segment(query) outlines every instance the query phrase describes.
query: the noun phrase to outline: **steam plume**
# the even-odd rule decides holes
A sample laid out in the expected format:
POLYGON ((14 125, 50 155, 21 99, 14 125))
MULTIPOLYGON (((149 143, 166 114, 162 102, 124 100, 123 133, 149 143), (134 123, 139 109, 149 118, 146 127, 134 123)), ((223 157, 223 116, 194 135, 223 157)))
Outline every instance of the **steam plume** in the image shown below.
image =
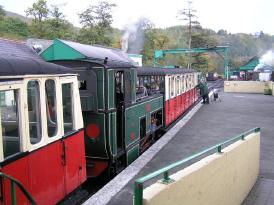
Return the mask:
POLYGON ((125 52, 139 54, 142 52, 144 44, 145 38, 145 33, 144 33, 146 29, 154 27, 153 26, 153 25, 149 19, 142 17, 136 22, 126 25, 121 39, 121 46, 123 51, 125 52))
POLYGON ((258 71, 256 70, 261 69, 264 67, 270 67, 274 68, 274 51, 272 50, 270 50, 266 52, 259 60, 259 64, 255 67, 254 71, 258 71))

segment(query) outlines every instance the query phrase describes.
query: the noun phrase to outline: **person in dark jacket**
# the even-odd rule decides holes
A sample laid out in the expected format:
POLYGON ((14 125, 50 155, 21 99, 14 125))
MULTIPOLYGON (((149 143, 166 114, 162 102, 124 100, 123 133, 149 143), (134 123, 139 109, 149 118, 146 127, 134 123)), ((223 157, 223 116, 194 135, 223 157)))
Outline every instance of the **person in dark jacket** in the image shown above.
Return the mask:
POLYGON ((209 104, 209 90, 207 84, 204 80, 199 81, 201 82, 195 87, 198 88, 200 91, 200 95, 202 96, 203 102, 201 103, 208 104, 209 104))

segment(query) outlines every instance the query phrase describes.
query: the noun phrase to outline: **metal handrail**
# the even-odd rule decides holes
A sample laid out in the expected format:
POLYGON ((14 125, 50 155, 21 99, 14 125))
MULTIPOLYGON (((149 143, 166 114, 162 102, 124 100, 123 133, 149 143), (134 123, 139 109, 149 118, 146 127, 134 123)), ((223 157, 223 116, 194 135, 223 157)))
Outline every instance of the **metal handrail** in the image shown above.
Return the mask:
POLYGON ((12 177, 2 172, 0 172, 0 177, 3 177, 10 180, 11 184, 11 195, 12 205, 16 205, 17 204, 16 201, 16 184, 22 192, 26 197, 32 205, 37 205, 37 204, 30 194, 28 192, 20 182, 12 177))
POLYGON ((162 174, 164 176, 162 180, 162 183, 167 184, 171 183, 175 180, 172 180, 169 176, 169 171, 172 169, 181 165, 210 151, 215 150, 219 153, 222 153, 222 146, 230 142, 238 140, 245 140, 245 136, 246 136, 254 132, 256 132, 254 133, 260 132, 260 128, 256 127, 238 135, 237 136, 223 142, 217 144, 202 151, 192 155, 179 161, 178 161, 158 170, 143 177, 139 178, 135 180, 134 189, 134 205, 143 205, 143 183, 156 177, 162 174))

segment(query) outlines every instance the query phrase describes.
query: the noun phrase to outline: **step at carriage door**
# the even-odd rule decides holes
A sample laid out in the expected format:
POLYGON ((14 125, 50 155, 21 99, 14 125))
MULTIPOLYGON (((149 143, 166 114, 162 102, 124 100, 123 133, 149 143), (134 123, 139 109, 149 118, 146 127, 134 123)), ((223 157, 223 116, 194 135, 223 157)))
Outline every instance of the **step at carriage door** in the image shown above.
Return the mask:
POLYGON ((84 144, 83 131, 77 132, 77 130, 81 129, 83 125, 81 110, 81 106, 79 96, 79 92, 77 83, 76 78, 61 78, 62 103, 62 116, 63 128, 64 136, 62 142, 62 163, 64 167, 65 173, 65 183, 66 193, 70 193, 72 191, 78 186, 85 181, 86 177, 85 152, 84 148, 84 144))

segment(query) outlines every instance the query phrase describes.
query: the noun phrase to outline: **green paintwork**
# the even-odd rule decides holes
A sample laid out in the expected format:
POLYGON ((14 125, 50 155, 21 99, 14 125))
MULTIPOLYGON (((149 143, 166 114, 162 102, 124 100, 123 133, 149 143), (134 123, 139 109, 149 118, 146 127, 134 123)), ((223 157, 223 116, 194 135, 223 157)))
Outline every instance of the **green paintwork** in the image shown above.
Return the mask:
POLYGON ((145 100, 140 103, 136 104, 134 104, 130 107, 128 107, 125 111, 125 143, 126 147, 128 147, 133 143, 138 141, 140 137, 140 132, 139 134, 140 128, 140 118, 145 116, 146 118, 146 131, 147 133, 151 131, 151 127, 150 129, 151 123, 151 114, 157 110, 162 109, 163 109, 163 98, 164 97, 160 96, 157 98, 149 99, 145 100), (133 132, 136 138, 132 139, 130 137, 133 132), (146 106, 150 106, 150 110, 148 112, 146 108, 146 106))
POLYGON ((137 57, 142 58, 142 55, 140 54, 128 54, 129 57, 137 57))
POLYGON ((115 86, 114 82, 115 84, 114 79, 114 70, 108 70, 108 109, 111 109, 115 107, 115 86))
POLYGON ((136 180, 135 179, 134 192, 135 193, 134 200, 134 205, 143 205, 143 183, 156 177, 160 175, 164 175, 164 180, 169 179, 168 174, 168 172, 172 169, 177 167, 205 154, 214 150, 215 150, 220 153, 221 149, 220 147, 226 144, 239 140, 244 140, 244 137, 254 132, 256 132, 255 133, 260 131, 260 128, 256 127, 256 128, 251 129, 237 136, 225 141, 215 145, 202 151, 176 162, 156 171, 147 175, 136 180))
POLYGON ((90 157, 92 157, 108 159, 109 157, 107 153, 107 147, 109 147, 112 157, 116 156, 117 152, 117 147, 116 126, 116 112, 106 114, 104 113, 99 113, 83 112, 83 116, 85 124, 85 127, 90 124, 95 124, 99 126, 100 132, 100 133, 98 137, 99 138, 91 139, 86 135, 85 134, 86 155, 90 157), (105 121, 106 119, 106 115, 108 115, 108 129, 106 129, 106 125, 105 121), (106 131, 108 131, 108 135, 106 136, 106 131), (108 141, 106 138, 108 136, 108 141))
POLYGON ((258 57, 254 57, 248 61, 245 65, 240 66, 239 70, 242 71, 254 70, 254 69, 259 63, 259 59, 258 57))
POLYGON ((131 72, 130 78, 131 76, 131 83, 132 81, 131 86, 131 92, 132 90, 131 94, 131 98, 133 103, 136 102, 136 84, 137 74, 137 70, 135 68, 131 68, 133 69, 130 69, 130 74, 131 72))
POLYGON ((94 139, 90 139, 85 133, 85 141, 86 151, 86 155, 91 157, 95 157, 107 159, 108 157, 107 151, 105 146, 106 144, 106 140, 105 121, 105 114, 103 113, 99 113, 83 112, 83 118, 85 123, 85 127, 89 125, 90 124, 96 124, 98 127, 99 125, 100 133, 98 137, 94 139))
MULTIPOLYGON (((96 158, 109 159, 114 158, 117 154, 117 122, 115 99, 115 70, 111 69, 106 69, 102 66, 92 67, 92 71, 95 72, 97 81, 97 96, 85 95, 81 96, 81 105, 83 109, 83 116, 85 127, 86 127, 90 124, 96 124, 100 130, 100 135, 96 138, 92 139, 85 135, 86 153, 87 156, 96 158), (107 83, 108 87, 104 87, 107 83), (109 156, 110 153, 113 156, 109 156)), ((136 85, 137 73, 136 68, 124 69, 124 83, 125 89, 124 94, 128 98, 124 100, 129 104, 125 104, 124 127, 124 141, 127 154, 127 162, 130 163, 139 156, 140 122, 141 117, 145 116, 146 120, 146 131, 148 134, 151 130, 151 114, 157 110, 163 109, 163 97, 145 99, 141 102, 136 103, 136 85), (149 105, 149 111, 147 108, 149 105)), ((43 51, 41 55, 46 61, 67 60, 90 61, 85 56, 60 40, 56 39, 50 47, 43 51)))
POLYGON ((224 59, 224 68, 226 72, 228 69, 228 51, 229 47, 227 46, 214 46, 216 47, 198 48, 190 48, 192 49, 184 48, 173 49, 161 50, 155 50, 154 55, 154 66, 158 65, 158 60, 164 58, 166 54, 174 54, 191 53, 198 53, 211 52, 215 52, 224 59))
POLYGON ((112 113, 107 114, 109 115, 109 127, 108 131, 109 133, 110 149, 112 156, 113 157, 117 155, 117 145, 116 126, 117 128, 116 123, 116 112, 112 113))
POLYGON ((11 181, 11 191, 12 205, 16 205, 17 204, 16 195, 16 185, 14 181, 11 181))
POLYGON ((40 54, 43 58, 43 59, 47 61, 60 60, 75 60, 84 59, 86 58, 84 55, 65 44, 61 41, 57 39, 56 38, 51 46, 50 46, 46 49, 40 54))
POLYGON ((16 195, 16 185, 20 191, 28 200, 31 205, 37 205, 37 204, 33 198, 30 194, 19 181, 12 177, 2 172, 0 172, 0 174, 1 180, 5 179, 10 181, 10 192, 12 205, 16 205, 17 204, 16 195))
POLYGON ((104 98, 105 100, 104 91, 105 93, 104 84, 104 68, 102 67, 97 67, 92 70, 96 73, 97 77, 97 97, 98 109, 102 109, 101 110, 105 109, 105 102, 104 98))
POLYGON ((138 159, 139 153, 139 144, 136 145, 127 152, 127 165, 131 164, 137 157, 138 159))
POLYGON ((82 111, 96 111, 96 107, 95 100, 96 100, 94 96, 81 96, 81 105, 82 111))

